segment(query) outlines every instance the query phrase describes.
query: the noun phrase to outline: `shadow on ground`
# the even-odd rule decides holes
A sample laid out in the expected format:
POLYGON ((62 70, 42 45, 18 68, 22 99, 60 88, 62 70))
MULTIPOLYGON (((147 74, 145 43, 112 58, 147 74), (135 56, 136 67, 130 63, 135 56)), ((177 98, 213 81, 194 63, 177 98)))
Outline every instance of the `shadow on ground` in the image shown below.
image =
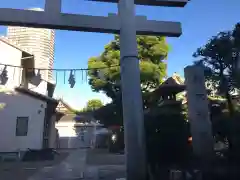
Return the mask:
POLYGON ((124 155, 120 154, 109 153, 108 150, 104 149, 91 149, 87 152, 87 156, 86 163, 89 165, 123 165, 125 164, 125 160, 124 155))
POLYGON ((118 178, 122 178, 126 176, 125 172, 126 168, 125 167, 125 160, 124 155, 120 154, 113 154, 108 152, 108 150, 100 149, 95 149, 93 150, 89 150, 87 154, 86 163, 88 167, 88 174, 93 176, 94 173, 96 178, 103 180, 114 180, 118 178))
POLYGON ((51 167, 61 162, 67 157, 68 153, 66 152, 61 152, 59 156, 55 156, 57 157, 52 161, 46 161, 28 162, 1 162, 0 165, 0 179, 3 180, 26 180, 31 176, 40 170, 45 167, 51 167))

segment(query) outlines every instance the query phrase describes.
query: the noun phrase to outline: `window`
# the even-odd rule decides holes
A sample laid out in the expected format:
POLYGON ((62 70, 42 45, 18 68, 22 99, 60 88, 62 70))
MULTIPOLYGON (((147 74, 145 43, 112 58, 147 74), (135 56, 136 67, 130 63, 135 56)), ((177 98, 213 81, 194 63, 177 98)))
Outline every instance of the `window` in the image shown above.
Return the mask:
POLYGON ((27 136, 28 130, 28 123, 29 117, 17 117, 16 130, 16 136, 27 136))

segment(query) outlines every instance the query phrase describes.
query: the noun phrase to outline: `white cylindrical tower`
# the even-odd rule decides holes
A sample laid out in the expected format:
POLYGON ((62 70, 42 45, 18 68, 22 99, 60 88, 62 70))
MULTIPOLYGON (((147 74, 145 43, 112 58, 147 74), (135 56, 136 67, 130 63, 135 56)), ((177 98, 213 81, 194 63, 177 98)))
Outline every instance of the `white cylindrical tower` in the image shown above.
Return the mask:
MULTIPOLYGON (((22 46, 20 47, 31 49, 35 57, 35 68, 53 69, 54 57, 54 50, 55 38, 55 34, 54 30, 38 28, 20 27, 8 27, 7 32, 7 37, 11 40, 22 46)), ((47 70, 41 72, 42 78, 43 79, 47 81, 51 81, 53 80, 53 76, 52 71, 47 71, 47 70)), ((43 9, 37 8, 31 8, 33 9, 28 9, 30 10, 39 11, 43 11, 43 9)))

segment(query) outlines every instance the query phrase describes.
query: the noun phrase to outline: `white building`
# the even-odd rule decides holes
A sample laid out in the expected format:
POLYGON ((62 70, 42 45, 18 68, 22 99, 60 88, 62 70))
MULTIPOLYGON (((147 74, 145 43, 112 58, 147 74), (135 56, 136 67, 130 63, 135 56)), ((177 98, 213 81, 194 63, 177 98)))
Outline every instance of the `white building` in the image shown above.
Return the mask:
POLYGON ((59 148, 64 148, 62 149, 69 148, 74 148, 72 149, 79 148, 89 148, 94 146, 94 144, 96 137, 97 133, 96 133, 99 128, 102 128, 102 125, 93 121, 86 122, 82 122, 75 120, 75 114, 68 114, 64 116, 56 123, 56 128, 58 129, 59 137, 59 148))
POLYGON ((94 144, 98 128, 102 128, 102 125, 96 122, 92 115, 87 113, 82 113, 77 115, 73 113, 74 109, 62 99, 60 99, 58 105, 56 109, 57 112, 64 114, 60 119, 60 120, 56 122, 56 129, 58 130, 59 138, 59 148, 64 149, 71 148, 69 149, 82 148, 89 148, 94 146, 94 144))
POLYGON ((55 109, 58 103, 58 101, 38 93, 22 88, 17 88, 13 90, 2 89, 0 93, 0 103, 4 105, 0 110, 0 152, 11 152, 26 151, 28 148, 33 149, 51 148, 55 148, 57 143, 56 134, 57 132, 54 125, 56 120, 55 113, 55 109))
POLYGON ((55 126, 55 111, 58 101, 47 96, 45 94, 53 95, 54 86, 52 86, 48 83, 44 81, 37 86, 30 84, 37 80, 33 70, 29 71, 25 70, 29 68, 34 69, 34 57, 30 51, 24 48, 4 37, 0 37, 0 52, 1 56, 0 61, 0 131, 0 152, 8 152, 21 150, 25 151, 28 148, 39 149, 49 147, 55 147, 56 143, 55 141, 57 136, 55 126), (12 65, 12 67, 3 65, 4 64, 12 65), (3 77, 4 72, 8 75, 3 77), (50 87, 48 92, 45 88, 50 87), (32 90, 28 90, 30 86, 32 90))

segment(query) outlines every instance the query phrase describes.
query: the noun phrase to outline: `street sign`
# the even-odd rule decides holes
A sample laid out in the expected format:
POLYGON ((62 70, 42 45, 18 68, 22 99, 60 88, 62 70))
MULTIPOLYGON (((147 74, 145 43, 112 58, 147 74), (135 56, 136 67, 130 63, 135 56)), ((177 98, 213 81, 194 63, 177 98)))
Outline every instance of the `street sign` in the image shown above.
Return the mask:
MULTIPOLYGON (((138 5, 156 6, 160 6, 173 7, 183 7, 187 4, 189 0, 135 0, 135 4, 138 5)), ((105 2, 110 3, 118 3, 119 0, 88 0, 91 1, 105 2)))

